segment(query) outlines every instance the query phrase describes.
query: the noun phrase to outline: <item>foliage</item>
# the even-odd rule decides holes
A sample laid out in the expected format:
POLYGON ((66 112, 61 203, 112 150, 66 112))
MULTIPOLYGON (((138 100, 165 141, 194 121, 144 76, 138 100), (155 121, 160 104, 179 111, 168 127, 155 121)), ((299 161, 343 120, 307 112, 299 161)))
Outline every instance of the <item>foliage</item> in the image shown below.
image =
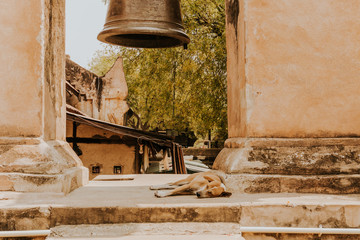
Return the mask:
POLYGON ((174 129, 180 131, 187 129, 195 131, 197 135, 204 136, 211 130, 213 136, 224 139, 227 134, 226 76, 225 18, 224 0, 181 0, 184 25, 191 40, 187 50, 180 48, 158 49, 139 49, 118 47, 104 44, 104 49, 95 54, 90 64, 91 70, 99 75, 104 75, 119 55, 124 59, 124 68, 129 89, 128 101, 133 110, 140 115, 142 121, 147 122, 151 129, 174 129))

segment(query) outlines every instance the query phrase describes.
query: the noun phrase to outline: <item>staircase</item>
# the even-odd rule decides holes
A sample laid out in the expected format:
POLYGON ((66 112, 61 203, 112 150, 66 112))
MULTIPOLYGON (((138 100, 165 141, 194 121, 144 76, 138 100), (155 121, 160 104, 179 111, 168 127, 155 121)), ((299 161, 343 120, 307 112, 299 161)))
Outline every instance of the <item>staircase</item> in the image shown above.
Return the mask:
POLYGON ((328 240, 343 239, 360 239, 360 235, 322 235, 320 239, 319 234, 287 234, 267 233, 259 234, 243 232, 240 237, 240 227, 280 227, 303 228, 360 228, 360 195, 336 195, 314 194, 278 193, 246 194, 236 192, 229 198, 198 199, 194 196, 177 196, 165 198, 155 198, 153 191, 149 190, 149 185, 175 181, 185 177, 181 175, 169 175, 155 174, 153 175, 143 175, 121 176, 117 179, 112 176, 103 176, 101 181, 91 181, 88 185, 78 189, 65 196, 57 193, 34 193, 0 192, 0 230, 4 231, 17 230, 32 230, 51 229, 51 234, 46 238, 52 240, 59 239, 119 239, 123 240, 150 239, 198 239, 203 237, 209 239, 224 239, 269 240, 275 240, 324 239, 328 240))
POLYGON ((191 239, 197 240, 203 238, 214 240, 238 240, 243 239, 238 231, 238 224, 230 223, 126 223, 128 224, 89 225, 67 226, 59 226, 52 229, 52 233, 46 240, 81 239, 103 239, 136 240, 186 240, 184 239, 193 240, 191 239))

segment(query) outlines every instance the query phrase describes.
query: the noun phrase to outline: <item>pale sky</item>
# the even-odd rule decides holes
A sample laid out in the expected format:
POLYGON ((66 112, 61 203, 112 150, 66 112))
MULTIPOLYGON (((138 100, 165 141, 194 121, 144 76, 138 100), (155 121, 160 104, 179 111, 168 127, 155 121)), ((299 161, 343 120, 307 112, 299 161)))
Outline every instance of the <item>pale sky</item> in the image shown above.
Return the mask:
POLYGON ((88 69, 88 65, 96 50, 102 49, 101 42, 97 40, 97 35, 102 29, 105 22, 106 12, 107 8, 101 0, 66 0, 66 54, 70 55, 71 60, 88 69))

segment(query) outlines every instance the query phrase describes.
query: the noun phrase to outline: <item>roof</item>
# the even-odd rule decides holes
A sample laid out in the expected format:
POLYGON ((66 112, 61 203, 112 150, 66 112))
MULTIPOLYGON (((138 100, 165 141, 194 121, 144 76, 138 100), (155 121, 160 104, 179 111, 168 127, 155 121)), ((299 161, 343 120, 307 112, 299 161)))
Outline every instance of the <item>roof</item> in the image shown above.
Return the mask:
POLYGON ((88 116, 82 115, 68 111, 71 109, 67 109, 67 120, 83 124, 110 131, 119 134, 131 137, 145 141, 149 141, 154 143, 160 146, 167 147, 171 148, 173 143, 172 138, 167 136, 163 135, 156 134, 151 132, 135 129, 107 122, 92 118, 88 116))

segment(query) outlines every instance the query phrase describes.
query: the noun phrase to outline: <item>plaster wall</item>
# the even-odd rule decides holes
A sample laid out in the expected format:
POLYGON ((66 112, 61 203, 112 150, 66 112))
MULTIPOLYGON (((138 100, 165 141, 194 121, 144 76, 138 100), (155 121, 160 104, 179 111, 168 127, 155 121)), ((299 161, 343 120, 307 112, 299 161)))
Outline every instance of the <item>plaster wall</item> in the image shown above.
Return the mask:
POLYGON ((45 41, 44 42, 44 86, 43 90, 44 98, 44 109, 44 123, 43 127, 44 137, 45 140, 56 140, 54 139, 65 141, 66 108, 65 79, 65 0, 43 0, 44 8, 44 23, 45 27, 44 36, 45 41))
POLYGON ((0 39, 1 43, 0 48, 1 53, 0 58, 1 85, 0 92, 0 191, 39 192, 60 192, 67 193, 87 183, 88 174, 87 169, 83 167, 80 160, 65 141, 65 32, 65 0, 39 0, 11 1, 0 1, 0 24, 1 30, 0 39))
POLYGON ((64 50, 65 46, 64 40, 65 22, 64 9, 65 1, 51 1, 28 0, 20 4, 16 1, 0 1, 0 24, 2 31, 0 38, 1 43, 0 69, 2 86, 0 90, 0 112, 3 117, 0 118, 0 136, 15 137, 42 137, 46 140, 64 140, 65 136, 64 126, 65 122, 65 109, 64 88, 63 84, 64 72, 65 56, 64 50))
POLYGON ((87 97, 72 105, 74 107, 94 118, 113 123, 123 125, 123 121, 124 115, 129 109, 126 99, 128 94, 128 89, 123 68, 123 63, 122 58, 119 57, 109 71, 105 75, 100 77, 80 66, 69 59, 66 60, 66 79, 79 91, 87 97))
POLYGON ((359 120, 360 114, 360 83, 359 79, 360 73, 360 2, 356 0, 341 1, 321 0, 227 0, 227 33, 228 65, 229 137, 289 137, 294 138, 301 137, 349 137, 360 136, 359 120))
MULTIPOLYGON (((77 143, 83 154, 79 156, 82 161, 83 165, 89 169, 89 179, 91 180, 100 174, 104 175, 114 175, 114 166, 122 166, 122 174, 133 174, 136 172, 135 167, 135 147, 136 141, 114 133, 109 131, 82 124, 77 127, 77 137, 84 138, 89 138, 114 139, 123 140, 124 144, 111 144, 107 143, 97 144, 77 143), (96 174, 92 174, 92 166, 100 166, 100 173, 96 174)), ((72 137, 72 122, 67 121, 67 137, 72 137)))
POLYGON ((228 106, 229 138, 213 164, 213 168, 230 174, 227 180, 228 186, 236 192, 290 192, 313 193, 358 193, 360 167, 359 163, 360 143, 359 119, 360 115, 360 40, 360 2, 356 0, 343 1, 319 0, 226 0, 226 24, 228 63, 228 106))
POLYGON ((44 67, 43 63, 44 53, 43 35, 44 37, 43 14, 43 1, 33 0, 28 0, 19 5, 18 1, 0 1, 0 25, 1 29, 0 40, 0 67, 1 77, 0 100, 0 137, 40 137, 43 133, 42 125, 43 117, 42 109, 43 97, 42 89, 44 85, 44 67), (32 22, 31 25, 26 23, 32 22))
POLYGON ((89 168, 89 178, 90 180, 94 178, 100 174, 103 175, 114 175, 114 166, 121 166, 121 174, 135 174, 135 146, 128 146, 124 144, 84 144, 80 143, 82 144, 77 144, 83 153, 80 157, 85 167, 89 168), (92 166, 100 166, 100 173, 96 174, 92 173, 92 166))

